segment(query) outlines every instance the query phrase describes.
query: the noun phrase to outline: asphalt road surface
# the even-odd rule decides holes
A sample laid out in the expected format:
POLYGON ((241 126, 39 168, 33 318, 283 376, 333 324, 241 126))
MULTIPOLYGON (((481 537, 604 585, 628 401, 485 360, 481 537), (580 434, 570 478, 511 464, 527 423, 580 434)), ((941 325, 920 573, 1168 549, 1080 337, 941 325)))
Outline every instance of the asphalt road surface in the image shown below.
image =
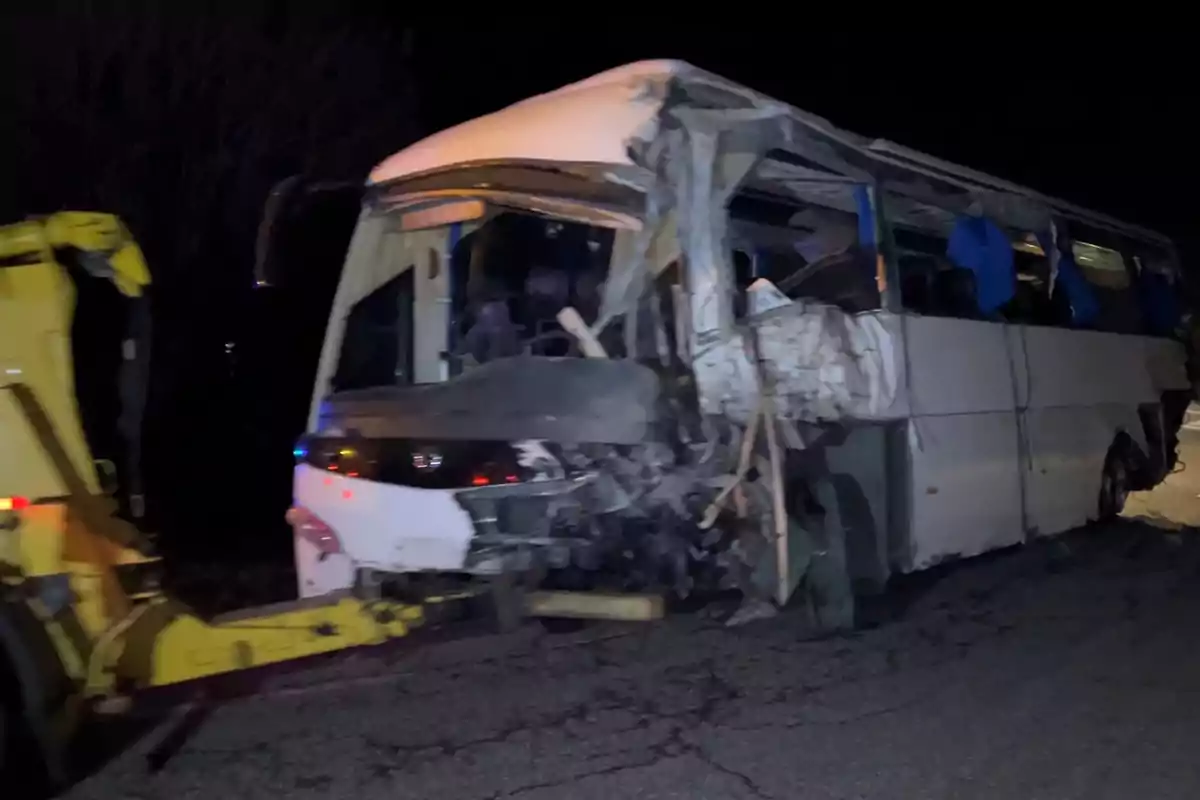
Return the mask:
POLYGON ((533 628, 504 637, 477 638, 382 655, 362 655, 275 680, 266 694, 221 704, 159 772, 149 773, 146 756, 161 734, 152 732, 67 795, 78 800, 224 798, 498 799, 803 798, 1058 798, 1200 798, 1200 539, 1189 526, 1200 522, 1200 433, 1190 433, 1182 456, 1197 466, 1130 504, 1131 521, 1068 535, 1061 546, 1036 546, 959 566, 907 595, 898 619, 849 637, 804 642, 793 616, 730 631, 703 616, 681 617, 648 627, 598 627, 553 637, 533 628))

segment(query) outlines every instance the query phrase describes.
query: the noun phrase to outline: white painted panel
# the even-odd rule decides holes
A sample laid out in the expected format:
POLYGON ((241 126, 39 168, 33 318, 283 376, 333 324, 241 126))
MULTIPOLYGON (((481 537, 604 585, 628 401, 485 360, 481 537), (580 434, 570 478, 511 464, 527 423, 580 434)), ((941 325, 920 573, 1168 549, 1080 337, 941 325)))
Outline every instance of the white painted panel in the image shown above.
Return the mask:
POLYGON ((347 554, 329 554, 324 559, 320 559, 320 552, 314 544, 298 536, 293 536, 294 556, 297 575, 298 593, 299 598, 316 597, 351 588, 354 582, 355 568, 353 561, 347 554))
POLYGON ((1109 403, 1127 403, 1135 406, 1139 403, 1159 401, 1159 393, 1151 381, 1147 338, 1100 332, 1029 326, 1025 329, 1030 387, 1029 406, 1033 408, 1064 406, 1085 406, 1109 403))
POLYGON ((474 533, 474 525, 468 514, 457 502, 452 491, 419 489, 380 483, 333 474, 302 464, 294 472, 295 505, 309 509, 336 533, 345 551, 358 566, 397 572, 427 570, 461 570, 464 565, 469 543, 474 533))
POLYGON ((910 419, 911 502, 910 571, 925 568, 947 558, 972 556, 1023 541, 1016 419, 1012 411, 910 419))
POLYGON ((1140 431, 1136 410, 1125 406, 1095 406, 1091 407, 1065 407, 1029 410, 1025 416, 1030 455, 1025 461, 1027 522, 1031 529, 1042 535, 1053 535, 1084 524, 1097 515, 1100 480, 1106 455, 1118 429, 1130 429, 1136 440, 1140 431))
POLYGON ((1191 388, 1186 369, 1186 352, 1182 343, 1173 340, 1145 337, 1143 340, 1152 384, 1158 392, 1191 388))
POLYGON ((442 355, 448 348, 448 337, 450 313, 449 255, 447 251, 448 236, 442 236, 439 241, 433 242, 422 252, 415 254, 414 299, 414 383, 433 383, 442 381, 446 367, 442 355))
POLYGON ((1028 405, 1030 394, 1030 371, 1028 367, 1026 334, 1027 326, 1019 325, 1005 325, 1005 331, 1008 341, 1009 352, 1012 358, 1012 373, 1015 389, 1015 401, 1018 408, 1023 408, 1028 405))
POLYGON ((905 322, 910 378, 910 405, 912 415, 918 416, 1014 410, 1014 398, 1006 325, 990 322, 909 315, 905 322))
POLYGON ((524 160, 629 164, 628 146, 631 138, 652 138, 656 128, 656 118, 661 106, 661 89, 669 79, 687 67, 675 61, 645 61, 620 67, 585 80, 520 102, 496 112, 434 134, 389 157, 371 172, 369 182, 380 183, 461 163, 506 160, 524 160))

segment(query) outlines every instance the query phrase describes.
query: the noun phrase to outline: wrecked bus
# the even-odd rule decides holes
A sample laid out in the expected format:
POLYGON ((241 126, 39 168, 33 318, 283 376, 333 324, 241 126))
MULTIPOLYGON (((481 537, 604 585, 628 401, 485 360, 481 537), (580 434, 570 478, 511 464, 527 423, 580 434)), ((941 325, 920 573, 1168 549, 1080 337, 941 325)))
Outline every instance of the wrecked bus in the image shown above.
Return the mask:
POLYGON ((1177 338, 1180 272, 1171 243, 1160 235, 899 146, 841 131, 829 122, 682 62, 644 62, 622 67, 440 132, 392 156, 374 170, 329 317, 306 434, 296 447, 293 521, 301 596, 417 582, 429 574, 526 586, 658 590, 683 595, 737 587, 746 598, 734 621, 765 614, 797 597, 825 631, 853 625, 855 594, 880 590, 891 576, 1047 536, 1120 512, 1126 493, 1155 485, 1175 466, 1176 435, 1191 394, 1184 347, 1177 338))

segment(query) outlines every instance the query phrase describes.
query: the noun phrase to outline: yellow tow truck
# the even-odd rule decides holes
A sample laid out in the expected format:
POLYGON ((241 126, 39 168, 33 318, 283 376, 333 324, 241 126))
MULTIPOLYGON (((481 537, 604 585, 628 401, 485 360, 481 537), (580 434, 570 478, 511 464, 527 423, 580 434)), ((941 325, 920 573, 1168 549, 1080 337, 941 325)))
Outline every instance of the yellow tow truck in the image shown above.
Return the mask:
MULTIPOLYGON (((120 219, 108 213, 63 212, 0 227, 0 797, 17 796, 32 772, 60 786, 72 780, 67 747, 88 713, 122 709, 135 692, 401 637, 426 620, 426 603, 361 600, 346 593, 242 611, 225 617, 203 618, 160 588, 161 561, 152 542, 118 511, 111 463, 94 460, 77 408, 70 332, 76 305, 76 280, 109 280, 133 305, 144 304, 151 276, 139 247, 120 219)), ((127 339, 122 350, 132 376, 146 352, 136 339, 127 339)), ((128 504, 137 515, 141 498, 135 494, 128 504)), ((137 391, 122 394, 136 405, 137 391)))

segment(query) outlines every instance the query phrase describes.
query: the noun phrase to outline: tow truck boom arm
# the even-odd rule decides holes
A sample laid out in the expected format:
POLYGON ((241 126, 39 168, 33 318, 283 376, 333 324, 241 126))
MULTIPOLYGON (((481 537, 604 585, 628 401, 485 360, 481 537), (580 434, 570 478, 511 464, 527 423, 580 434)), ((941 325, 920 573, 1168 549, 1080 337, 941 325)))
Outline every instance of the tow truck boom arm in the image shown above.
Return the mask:
MULTIPOLYGON (((114 214, 68 211, 0 226, 0 388, 17 383, 28 385, 44 406, 75 467, 92 492, 99 488, 95 464, 82 430, 76 400, 70 338, 75 308, 75 288, 67 264, 92 277, 110 281, 133 305, 127 321, 125 357, 119 382, 123 414, 118 426, 130 450, 126 487, 134 516, 141 516, 140 422, 148 360, 148 299, 144 294, 152 279, 142 251, 122 221, 114 214)), ((14 487, 0 487, 0 495, 11 493, 45 496, 55 481, 49 480, 45 457, 28 437, 12 431, 13 420, 8 421, 9 452, 0 461, 0 481, 14 487)))
POLYGON ((150 281, 149 270, 140 248, 120 219, 113 214, 66 211, 48 217, 0 226, 0 268, 10 266, 59 265, 59 254, 68 251, 77 254, 79 265, 93 276, 110 280, 122 294, 128 297, 140 297, 150 281))

